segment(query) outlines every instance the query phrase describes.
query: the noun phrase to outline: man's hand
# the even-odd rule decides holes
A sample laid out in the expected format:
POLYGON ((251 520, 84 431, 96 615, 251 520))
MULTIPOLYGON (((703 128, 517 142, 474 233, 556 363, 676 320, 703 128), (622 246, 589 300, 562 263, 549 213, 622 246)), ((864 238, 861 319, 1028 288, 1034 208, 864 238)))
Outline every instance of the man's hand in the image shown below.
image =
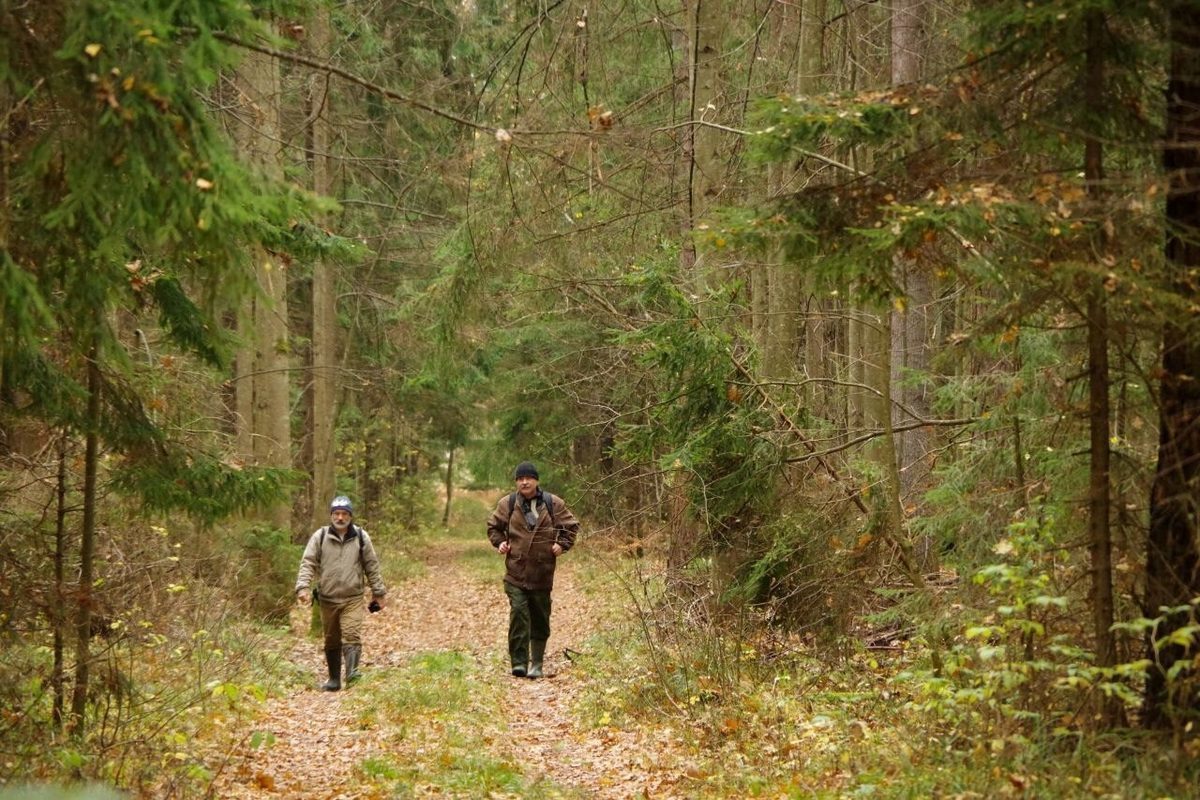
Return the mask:
POLYGON ((378 610, 382 610, 386 605, 386 601, 384 596, 379 596, 372 594, 372 602, 378 610))
POLYGON ((552 546, 552 554, 556 557, 562 554, 563 550, 562 546, 558 543, 554 543, 552 546))
POLYGON ((309 607, 312 601, 311 592, 307 589, 297 590, 296 596, 297 602, 304 607, 309 607))
POLYGON ((507 555, 511 549, 510 544, 507 540, 502 542, 498 547, 499 554, 503 555, 507 555))

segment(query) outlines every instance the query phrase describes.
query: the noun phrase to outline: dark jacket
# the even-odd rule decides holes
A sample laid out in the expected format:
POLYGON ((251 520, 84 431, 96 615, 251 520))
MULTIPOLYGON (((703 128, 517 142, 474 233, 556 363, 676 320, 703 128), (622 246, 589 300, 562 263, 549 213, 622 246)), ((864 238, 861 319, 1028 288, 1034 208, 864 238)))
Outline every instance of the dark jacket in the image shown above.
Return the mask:
POLYGON ((517 502, 510 505, 511 493, 499 500, 487 523, 487 535, 493 547, 497 547, 506 540, 510 543, 510 550, 506 557, 506 582, 528 591, 552 591, 556 560, 551 548, 556 541, 565 552, 574 545, 580 524, 561 498, 553 494, 553 526, 545 507, 544 495, 540 488, 532 501, 536 503, 538 518, 536 526, 530 530, 520 507, 522 498, 517 494, 517 502))

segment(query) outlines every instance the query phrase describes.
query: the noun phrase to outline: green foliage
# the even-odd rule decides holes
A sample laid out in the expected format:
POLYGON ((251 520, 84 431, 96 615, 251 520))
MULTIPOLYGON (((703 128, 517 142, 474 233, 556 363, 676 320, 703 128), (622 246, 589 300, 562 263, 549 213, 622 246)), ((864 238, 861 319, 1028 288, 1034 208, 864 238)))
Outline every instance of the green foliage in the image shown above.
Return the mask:
POLYGON ((295 601, 293 590, 297 568, 304 549, 293 542, 291 532, 265 526, 257 525, 237 534, 227 545, 232 552, 238 552, 238 557, 232 562, 239 565, 236 583, 241 587, 239 593, 247 611, 254 618, 276 622, 285 621, 295 601))
POLYGON ((1200 596, 1187 604, 1172 608, 1159 608, 1160 614, 1153 618, 1142 617, 1126 623, 1118 623, 1113 627, 1147 640, 1154 658, 1139 661, 1125 667, 1158 672, 1163 684, 1162 714, 1171 722, 1177 736, 1193 727, 1196 721, 1196 711, 1192 703, 1200 685, 1200 671, 1197 667, 1196 653, 1200 653, 1200 596))
POLYGON ((833 142, 841 150, 863 145, 884 145, 904 136, 921 110, 916 97, 912 97, 905 91, 877 92, 818 97, 771 97, 759 101, 756 121, 765 126, 755 132, 754 142, 756 155, 763 160, 774 161, 787 157, 795 148, 817 150, 833 142))
MULTIPOLYGON (((278 656, 281 646, 277 631, 264 631, 239 619, 232 609, 246 598, 213 590, 217 580, 231 584, 241 562, 240 551, 232 546, 219 552, 219 562, 199 546, 176 547, 180 537, 161 528, 144 524, 126 526, 133 533, 121 544, 135 569, 127 571, 121 558, 102 558, 97 577, 96 618, 89 711, 94 721, 86 737, 67 744, 52 717, 52 649, 27 636, 0 649, 0 672, 6 709, 11 709, 0 742, 7 755, 6 778, 13 783, 54 775, 102 782, 114 790, 137 790, 140 796, 174 785, 176 791, 199 792, 212 777, 200 740, 241 723, 259 708, 267 692, 290 678, 278 656), (205 570, 215 572, 214 584, 205 584, 205 570)), ((29 625, 53 623, 53 608, 40 613, 22 612, 29 625)), ((45 592, 32 575, 20 577, 23 590, 45 592)), ((262 584, 262 576, 254 574, 250 583, 262 584)))
MULTIPOLYGON (((631 270, 625 281, 639 294, 638 303, 652 315, 651 321, 628 333, 618 335, 618 343, 635 354, 639 364, 655 376, 657 397, 648 413, 645 425, 629 429, 616 449, 632 461, 656 457, 661 470, 686 474, 696 514, 715 527, 730 518, 759 511, 770 502, 768 477, 777 471, 783 455, 775 443, 760 432, 771 430, 772 421, 759 404, 741 401, 746 372, 740 365, 732 337, 724 329, 700 317, 678 284, 673 265, 653 264, 631 270)), ((719 305, 722 297, 712 298, 719 305)))
POLYGON ((767 517, 762 524, 746 531, 736 541, 742 561, 725 594, 727 598, 762 610, 766 623, 781 630, 810 632, 822 645, 822 653, 832 661, 842 653, 838 640, 847 635, 859 608, 862 577, 874 538, 869 532, 847 528, 848 522, 830 515, 831 499, 816 494, 780 500, 785 509, 767 517))
POLYGON ((211 366, 222 367, 226 366, 233 343, 230 339, 213 332, 222 330, 216 321, 204 314, 186 293, 179 281, 174 279, 161 278, 151 283, 151 294, 160 313, 159 321, 161 326, 181 348, 195 353, 211 366))
POLYGON ((997 543, 994 551, 1005 559, 982 568, 971 579, 987 591, 986 606, 958 617, 958 634, 939 665, 930 670, 912 670, 897 678, 913 696, 909 707, 962 743, 980 738, 1018 741, 1033 735, 1067 736, 1080 725, 1079 710, 1103 697, 1116 697, 1131 710, 1139 704, 1138 686, 1147 664, 1141 661, 1106 669, 1096 668, 1093 654, 1077 643, 1068 612, 1073 603, 1058 587, 1060 569, 1053 554, 1054 531, 1048 524, 1036 520, 1010 525, 1008 536, 997 543))
POLYGON ((161 515, 181 510, 208 526, 220 519, 268 503, 283 494, 299 477, 291 471, 234 465, 200 453, 192 453, 188 458, 174 453, 152 461, 140 461, 118 467, 113 474, 114 485, 126 492, 137 495, 149 511, 161 515))

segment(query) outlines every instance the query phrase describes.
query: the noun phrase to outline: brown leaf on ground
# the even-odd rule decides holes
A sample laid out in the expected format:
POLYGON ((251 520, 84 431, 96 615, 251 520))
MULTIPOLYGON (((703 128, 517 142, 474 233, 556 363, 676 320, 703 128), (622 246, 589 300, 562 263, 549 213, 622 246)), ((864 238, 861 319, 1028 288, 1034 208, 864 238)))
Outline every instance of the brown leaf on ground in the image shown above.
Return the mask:
MULTIPOLYGON (((487 755, 519 766, 530 781, 543 779, 590 798, 672 797, 670 774, 654 774, 644 769, 646 749, 660 744, 640 732, 605 727, 593 729, 578 725, 570 713, 583 684, 563 651, 584 652, 586 639, 606 622, 597 605, 579 588, 570 556, 560 564, 554 594, 553 632, 547 656, 545 680, 513 679, 504 668, 508 609, 500 578, 503 571, 498 557, 495 582, 482 582, 463 569, 461 555, 490 547, 482 539, 478 542, 450 541, 440 543, 425 554, 426 569, 420 577, 391 588, 385 611, 367 616, 362 668, 367 673, 403 663, 416 653, 450 650, 468 653, 484 664, 497 664, 488 679, 504 696, 503 707, 508 729, 521 735, 493 737, 487 755), (405 619, 402 609, 424 608, 421 619, 405 619)), ((366 758, 379 755, 403 763, 403 753, 394 752, 396 738, 380 728, 363 730, 348 701, 355 692, 369 691, 369 682, 335 694, 315 689, 325 673, 319 642, 306 637, 307 611, 295 613, 290 659, 312 671, 312 687, 269 702, 260 716, 228 751, 211 789, 211 796, 235 800, 325 798, 344 800, 367 800, 375 794, 359 788, 356 767, 366 758), (271 747, 250 748, 253 732, 269 732, 276 738, 271 747)), ((416 788, 417 795, 449 796, 439 787, 416 788)))

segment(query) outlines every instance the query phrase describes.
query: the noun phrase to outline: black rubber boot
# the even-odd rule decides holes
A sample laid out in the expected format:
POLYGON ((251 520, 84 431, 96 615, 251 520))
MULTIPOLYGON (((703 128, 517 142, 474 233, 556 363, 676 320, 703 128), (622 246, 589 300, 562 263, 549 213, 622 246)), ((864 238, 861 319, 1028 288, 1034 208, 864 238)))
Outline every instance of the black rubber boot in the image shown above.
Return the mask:
POLYGON ((341 673, 342 651, 339 649, 325 649, 325 655, 328 668, 329 678, 320 688, 324 691, 337 691, 341 689, 341 673))
POLYGON ((342 650, 345 666, 345 683, 347 686, 361 678, 358 668, 361 652, 361 644, 345 645, 342 650))
POLYGON ((527 638, 524 642, 515 641, 515 637, 510 633, 510 661, 512 666, 511 673, 513 677, 525 677, 528 671, 529 651, 529 643, 527 638))
POLYGON ((543 663, 547 642, 544 640, 533 640, 531 643, 531 665, 526 677, 534 679, 543 677, 543 663))

